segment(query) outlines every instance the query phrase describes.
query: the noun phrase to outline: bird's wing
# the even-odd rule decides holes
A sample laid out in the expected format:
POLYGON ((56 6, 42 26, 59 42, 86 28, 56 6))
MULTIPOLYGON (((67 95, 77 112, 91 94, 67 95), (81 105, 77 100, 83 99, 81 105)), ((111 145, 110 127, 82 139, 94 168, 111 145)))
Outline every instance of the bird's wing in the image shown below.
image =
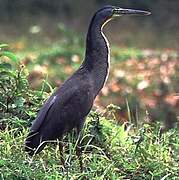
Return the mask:
POLYGON ((75 93, 76 89, 74 86, 73 88, 71 88, 62 93, 60 93, 58 94, 57 92, 55 93, 51 96, 50 97, 45 103, 42 107, 36 118, 33 122, 31 127, 31 131, 36 132, 38 131, 44 122, 48 113, 52 107, 56 104, 57 105, 58 103, 59 109, 61 105, 65 103, 64 102, 68 101, 69 98, 75 93), (61 98, 62 97, 64 98, 61 98))
MULTIPOLYGON (((34 149, 37 149, 41 143, 41 142, 51 140, 62 137, 65 132, 68 132, 72 129, 76 127, 77 129, 80 128, 84 121, 84 119, 89 112, 93 104, 93 99, 94 101, 92 88, 87 80, 80 82, 82 83, 77 83, 78 81, 74 81, 68 81, 61 86, 46 102, 41 109, 37 117, 33 123, 28 136, 26 140, 26 150, 30 155, 34 155, 34 149)), ((40 152, 43 148, 45 144, 43 144, 36 153, 40 152)))
POLYGON ((36 118, 33 122, 31 127, 31 131, 36 131, 41 125, 46 116, 46 115, 51 107, 54 103, 56 99, 56 96, 54 95, 52 95, 45 103, 38 114, 36 118))

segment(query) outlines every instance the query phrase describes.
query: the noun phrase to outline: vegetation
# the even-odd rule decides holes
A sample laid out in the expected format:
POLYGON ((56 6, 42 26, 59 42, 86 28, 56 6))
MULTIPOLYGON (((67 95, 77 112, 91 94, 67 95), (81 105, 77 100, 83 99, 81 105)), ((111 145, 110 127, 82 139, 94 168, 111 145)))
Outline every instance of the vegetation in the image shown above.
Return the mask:
POLYGON ((137 179, 178 179, 178 165, 179 155, 177 149, 179 145, 178 135, 175 131, 171 131, 163 135, 159 138, 158 127, 154 128, 146 125, 136 131, 134 128, 124 131, 124 126, 120 126, 114 122, 108 120, 96 114, 95 114, 99 119, 99 124, 96 124, 96 120, 93 116, 88 118, 83 140, 83 162, 85 169, 82 174, 79 170, 79 162, 76 156, 75 149, 75 142, 72 141, 73 135, 65 137, 64 143, 65 145, 65 160, 67 168, 64 170, 60 163, 60 157, 57 145, 53 145, 46 147, 44 151, 32 159, 30 159, 24 152, 24 145, 23 147, 24 139, 27 134, 27 127, 24 126, 20 131, 19 128, 6 127, 5 130, 1 131, 1 143, 0 152, 1 156, 0 165, 1 179, 60 179, 64 178, 71 179, 137 179))
POLYGON ((106 5, 113 5, 121 7, 140 9, 148 10, 152 12, 151 16, 145 18, 141 17, 133 18, 134 17, 125 18, 121 18, 120 21, 114 21, 112 25, 107 27, 112 28, 110 35, 114 42, 124 46, 147 47, 156 48, 172 48, 179 49, 178 36, 178 30, 179 26, 178 22, 179 14, 179 0, 174 0, 170 1, 166 0, 137 0, 139 1, 125 0, 121 1, 115 0, 94 0, 86 2, 87 1, 76 0, 76 2, 70 1, 65 1, 53 0, 53 2, 49 2, 48 0, 38 0, 36 1, 32 0, 24 1, 14 0, 13 3, 9 1, 0 0, 0 5, 1 9, 0 14, 1 27, 0 30, 0 39, 6 42, 12 42, 14 38, 20 37, 22 38, 27 37, 32 38, 32 34, 36 36, 36 40, 40 42, 59 39, 59 35, 56 29, 59 22, 66 23, 69 29, 76 29, 79 33, 86 32, 87 26, 89 22, 89 18, 97 9, 106 5))
MULTIPOLYGON (((1 62, 0 67, 0 161, 0 179, 60 179, 64 178, 69 179, 145 179, 178 179, 179 173, 179 136, 177 129, 173 129, 161 135, 160 124, 149 125, 143 121, 146 118, 150 118, 146 112, 136 120, 133 116, 131 109, 137 100, 129 97, 127 104, 127 119, 123 120, 129 123, 124 123, 118 120, 122 104, 118 103, 121 107, 110 105, 99 112, 95 110, 91 111, 84 129, 82 143, 84 172, 80 172, 79 163, 75 152, 76 138, 73 132, 63 138, 66 169, 63 168, 60 162, 60 155, 56 141, 48 146, 38 155, 31 159, 24 151, 24 140, 28 134, 28 129, 45 99, 51 94, 54 90, 47 80, 47 75, 39 77, 45 79, 32 89, 31 87, 36 79, 33 79, 34 69, 39 63, 41 68, 46 63, 46 59, 50 60, 50 64, 46 64, 46 70, 54 67, 52 75, 48 77, 51 83, 61 84, 51 77, 58 74, 58 78, 62 81, 77 68, 81 61, 83 53, 80 40, 64 39, 63 47, 57 44, 43 54, 41 53, 28 52, 24 59, 20 53, 21 61, 11 52, 6 44, 1 44, 0 58, 1 62), (62 66, 55 68, 58 63, 62 66), (36 62, 32 60, 36 58, 36 62)), ((112 57, 116 59, 124 68, 128 61, 135 62, 137 58, 139 63, 142 63, 146 57, 145 52, 134 49, 125 49, 118 53, 116 46, 112 50, 112 57)), ((126 89, 129 85, 134 89, 138 87, 132 79, 131 83, 128 79, 121 79, 116 87, 122 87, 122 84, 126 89)), ((112 78, 122 78, 119 74, 115 77, 113 70, 111 80, 113 83, 106 86, 111 93, 115 93, 115 83, 112 78)), ((105 106, 105 102, 109 102, 104 99, 97 105, 105 106)), ((177 58, 172 51, 172 57, 177 58)), ((156 87, 152 86, 149 92, 156 87)), ((124 117, 120 114, 120 120, 124 117)), ((37 79, 40 75, 35 74, 37 79)), ((38 71, 43 70, 39 67, 38 71)), ((120 91, 121 95, 125 93, 120 91)), ((118 95, 113 94, 115 98, 118 95)), ((105 91, 102 95, 105 96, 105 91)))

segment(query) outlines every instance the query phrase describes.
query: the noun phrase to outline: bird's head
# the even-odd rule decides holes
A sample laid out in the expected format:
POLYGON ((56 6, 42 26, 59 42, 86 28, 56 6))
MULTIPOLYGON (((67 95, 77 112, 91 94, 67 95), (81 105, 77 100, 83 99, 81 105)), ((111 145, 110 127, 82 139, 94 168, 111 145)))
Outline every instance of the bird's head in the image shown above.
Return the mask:
POLYGON ((113 6, 107 5, 109 6, 104 6, 104 7, 97 11, 96 16, 101 20, 103 25, 110 21, 110 20, 115 18, 118 17, 125 15, 148 15, 152 14, 148 11, 139 10, 129 9, 122 8, 114 6, 113 6))

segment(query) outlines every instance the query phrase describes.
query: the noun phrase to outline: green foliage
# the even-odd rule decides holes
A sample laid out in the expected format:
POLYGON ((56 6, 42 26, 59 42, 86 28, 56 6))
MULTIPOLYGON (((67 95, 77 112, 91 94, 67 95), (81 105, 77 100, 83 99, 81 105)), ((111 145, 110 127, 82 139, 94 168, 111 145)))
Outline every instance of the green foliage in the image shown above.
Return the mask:
POLYGON ((112 52, 113 58, 118 60, 119 61, 123 61, 134 58, 134 59, 138 59, 139 60, 143 58, 144 58, 144 54, 141 50, 133 48, 120 48, 120 52, 119 49, 119 47, 113 47, 112 52))
MULTIPOLYGON (((49 94, 43 91, 47 85, 52 92, 53 90, 48 82, 44 81, 40 90, 38 91, 30 89, 27 79, 28 72, 26 68, 18 62, 11 61, 11 56, 3 57, 1 55, 0 74, 0 137, 0 179, 86 179, 134 179, 138 180, 147 179, 178 179, 179 174, 178 170, 179 154, 178 150, 179 146, 179 135, 177 131, 172 130, 160 136, 160 125, 152 126, 145 124, 136 128, 130 121, 127 131, 125 125, 121 125, 94 111, 91 112, 86 121, 85 127, 83 131, 82 146, 82 158, 85 169, 83 173, 80 172, 79 163, 75 150, 77 145, 74 131, 63 138, 64 147, 64 157, 66 165, 66 169, 63 168, 60 162, 60 153, 56 142, 50 145, 46 146, 44 150, 33 158, 29 158, 24 151, 24 141, 28 133, 28 128, 34 118, 43 102, 49 94)), ((120 110, 119 106, 109 105, 105 110, 113 115, 116 110, 120 110)), ((1 48, 7 48, 7 45, 2 45, 1 48)), ((128 110, 130 115, 130 107, 128 104, 128 110)))
POLYGON ((59 179, 63 178, 76 179, 81 179, 85 178, 92 179, 148 179, 160 179, 166 177, 166 176, 171 179, 178 179, 178 161, 179 156, 178 151, 174 147, 179 146, 178 142, 179 136, 175 131, 171 131, 159 137, 158 132, 159 129, 145 125, 140 130, 135 130, 125 131, 123 126, 120 126, 114 122, 107 119, 92 111, 92 115, 88 117, 86 125, 83 134, 83 153, 82 157, 85 170, 82 174, 79 170, 79 163, 75 151, 76 142, 73 132, 69 137, 69 135, 64 138, 64 155, 66 164, 68 168, 64 171, 62 166, 59 161, 60 155, 57 144, 47 146, 41 153, 32 159, 29 159, 27 155, 24 152, 24 140, 27 134, 27 129, 25 126, 21 132, 19 132, 18 128, 6 129, 0 132, 1 142, 0 153, 1 157, 0 164, 1 168, 0 169, 1 179, 59 179), (93 126, 96 121, 95 116, 99 118, 99 125, 93 126))
MULTIPOLYGON (((28 72, 24 65, 16 61, 17 59, 15 55, 12 52, 6 51, 2 49, 0 52, 1 56, 0 63, 0 118, 0 129, 4 129, 7 125, 13 127, 18 127, 21 125, 29 124, 30 123, 24 119, 30 118, 34 116, 34 111, 36 111, 38 107, 34 107, 31 105, 37 105, 42 103, 43 96, 45 95, 43 92, 33 91, 30 90, 29 85, 27 78, 28 72)), ((3 44, 0 46, 3 48, 7 47, 7 45, 3 44)))
POLYGON ((0 44, 0 57, 4 57, 2 56, 6 57, 10 58, 9 59, 15 62, 19 61, 18 60, 16 56, 14 55, 15 54, 9 51, 3 49, 8 47, 8 45, 6 44, 0 44))
POLYGON ((68 46, 68 45, 73 46, 71 45, 76 46, 84 46, 83 38, 78 34, 69 28, 64 25, 66 24, 60 23, 58 25, 58 29, 61 35, 64 37, 63 42, 64 43, 68 46))

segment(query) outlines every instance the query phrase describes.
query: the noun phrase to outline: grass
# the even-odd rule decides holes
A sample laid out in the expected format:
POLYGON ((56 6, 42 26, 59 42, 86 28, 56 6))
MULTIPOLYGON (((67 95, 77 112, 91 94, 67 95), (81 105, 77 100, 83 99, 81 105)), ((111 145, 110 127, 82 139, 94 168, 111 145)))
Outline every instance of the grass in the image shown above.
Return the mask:
POLYGON ((65 161, 68 168, 64 170, 60 162, 60 157, 58 147, 55 143, 48 146, 38 155, 30 159, 24 151, 24 140, 27 135, 28 131, 27 127, 20 128, 12 128, 7 126, 6 129, 0 132, 1 141, 0 142, 1 146, 0 147, 0 169, 1 179, 60 179, 64 178, 69 179, 138 179, 163 179, 167 178, 172 179, 177 179, 179 174, 178 169, 179 154, 177 150, 179 146, 179 135, 173 130, 163 135, 159 139, 159 127, 153 127, 146 125, 139 129, 133 128, 127 131, 124 130, 124 126, 120 126, 115 122, 109 120, 95 112, 91 112, 92 116, 88 116, 85 128, 82 142, 83 146, 83 162, 85 169, 83 173, 80 172, 79 163, 75 151, 75 142, 74 134, 66 135, 63 141, 65 149, 64 148, 65 161), (96 117, 99 118, 99 125, 97 122, 96 117))
MULTIPOLYGON (((64 156, 67 169, 64 169, 60 162, 60 153, 56 142, 49 145, 39 154, 31 159, 24 151, 24 141, 28 133, 32 121, 36 116, 37 112, 45 100, 53 91, 53 89, 46 79, 38 90, 32 90, 27 80, 28 75, 28 71, 17 59, 11 52, 5 53, 1 50, 0 57, 2 61, 0 65, 0 145, 0 179, 12 179, 16 180, 31 179, 115 179, 125 179, 140 180, 147 179, 156 180, 160 179, 162 180, 169 179, 176 180, 179 176, 179 134, 177 130, 173 129, 160 136, 160 124, 149 125, 141 122, 137 126, 132 123, 132 117, 130 113, 131 110, 127 100, 128 114, 130 121, 127 130, 124 124, 122 125, 113 120, 115 115, 114 108, 107 108, 108 114, 112 114, 112 119, 95 111, 91 111, 87 119, 83 133, 82 146, 83 153, 82 157, 84 166, 84 172, 80 172, 79 161, 75 153, 76 139, 74 133, 68 134, 63 138, 64 148, 64 156), (47 88, 49 92, 46 92, 47 88)), ((56 44, 50 49, 41 54, 36 54, 36 61, 29 65, 27 65, 29 69, 38 63, 43 64, 47 59, 50 60, 50 68, 54 67, 52 75, 58 74, 63 81, 69 74, 64 71, 64 67, 68 66, 72 67, 73 71, 77 68, 76 64, 79 65, 83 55, 83 50, 80 45, 75 49, 77 41, 72 39, 72 35, 63 46, 56 44), (74 54, 79 56, 79 62, 73 62, 72 57, 74 54), (66 60, 61 62, 61 66, 57 68, 57 62, 61 57, 66 60)), ((112 51, 112 56, 121 62, 130 59, 136 58, 139 60, 145 57, 141 50, 133 49, 123 49, 119 54, 116 47, 112 51)))

